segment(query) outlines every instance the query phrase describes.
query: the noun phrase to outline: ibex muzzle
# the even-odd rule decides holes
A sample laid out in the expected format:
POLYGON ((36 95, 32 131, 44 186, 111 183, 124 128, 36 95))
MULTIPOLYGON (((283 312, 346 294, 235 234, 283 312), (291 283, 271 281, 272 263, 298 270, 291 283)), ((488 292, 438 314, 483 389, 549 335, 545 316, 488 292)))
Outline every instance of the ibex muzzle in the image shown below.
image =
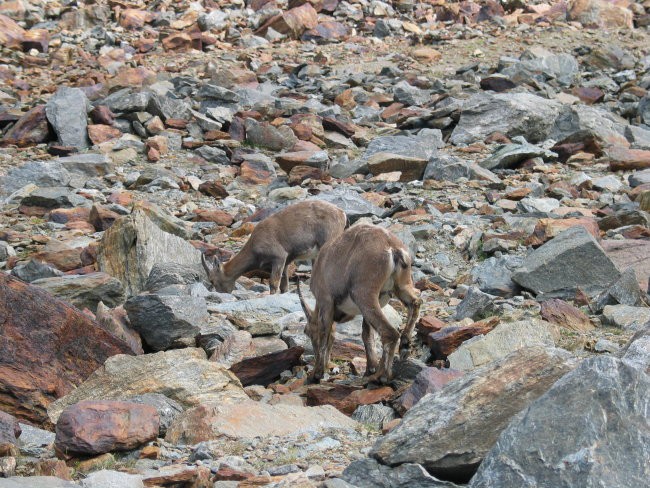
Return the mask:
POLYGON ((360 224, 349 228, 338 237, 327 243, 321 250, 313 266, 310 288, 316 300, 314 311, 308 307, 298 287, 301 303, 308 320, 306 331, 312 342, 315 354, 315 365, 311 380, 317 382, 321 380, 329 362, 334 339, 334 322, 345 322, 359 314, 363 315, 362 336, 366 352, 368 381, 389 382, 392 376, 392 364, 399 343, 404 354, 410 349, 410 339, 419 314, 421 303, 418 292, 414 287, 411 275, 411 261, 408 250, 400 240, 387 230, 371 225, 360 224), (409 309, 405 329, 401 332, 392 325, 382 312, 391 295, 399 299, 409 309), (380 335, 383 348, 382 358, 378 360, 374 347, 375 331, 380 335))

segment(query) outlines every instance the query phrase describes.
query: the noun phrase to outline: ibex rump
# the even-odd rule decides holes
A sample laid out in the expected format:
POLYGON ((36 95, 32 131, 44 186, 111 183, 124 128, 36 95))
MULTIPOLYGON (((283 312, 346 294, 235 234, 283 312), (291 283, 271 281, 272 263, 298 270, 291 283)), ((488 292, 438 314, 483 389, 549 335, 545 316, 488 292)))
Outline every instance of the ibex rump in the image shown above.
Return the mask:
POLYGON ((297 259, 313 259, 324 244, 342 233, 347 221, 345 213, 337 207, 327 202, 316 200, 309 200, 288 206, 258 223, 241 251, 227 262, 222 264, 215 260, 209 260, 202 256, 202 262, 211 283, 215 290, 222 292, 230 292, 234 289, 237 278, 249 271, 257 269, 271 269, 270 292, 275 294, 279 288, 281 293, 287 292, 288 286, 287 269, 290 263, 297 259))
POLYGON ((411 261, 408 250, 400 240, 388 231, 379 227, 361 224, 351 227, 338 237, 327 243, 321 250, 313 266, 310 288, 316 300, 314 311, 310 310, 298 288, 302 306, 308 320, 306 331, 312 342, 315 354, 315 365, 311 380, 317 382, 321 380, 329 361, 334 339, 334 322, 345 322, 359 314, 363 315, 362 336, 366 352, 368 381, 389 382, 392 375, 392 364, 399 342, 404 353, 410 349, 410 339, 421 305, 419 293, 414 287, 411 275, 411 261), (385 316, 381 309, 388 301, 391 294, 398 298, 409 309, 405 328, 401 333, 385 316), (383 348, 382 358, 378 361, 374 346, 374 332, 379 333, 383 348))

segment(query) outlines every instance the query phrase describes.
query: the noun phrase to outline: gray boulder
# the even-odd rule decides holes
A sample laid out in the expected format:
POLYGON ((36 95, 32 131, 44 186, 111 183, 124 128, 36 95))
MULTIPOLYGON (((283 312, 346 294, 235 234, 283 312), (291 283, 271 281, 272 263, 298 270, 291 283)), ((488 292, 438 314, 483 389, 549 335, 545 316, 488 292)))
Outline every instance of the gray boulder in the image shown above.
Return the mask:
POLYGON ((168 119, 185 119, 189 117, 191 108, 189 104, 183 100, 170 97, 171 96, 160 95, 152 93, 147 105, 147 111, 152 114, 159 117, 164 121, 168 119))
POLYGON ((64 273, 48 264, 34 260, 30 260, 27 264, 17 266, 11 270, 11 275, 15 276, 26 282, 32 282, 41 279, 56 277, 62 277, 64 273))
POLYGON ((40 187, 61 187, 66 186, 70 183, 71 175, 59 161, 29 161, 25 163, 10 169, 7 174, 0 179, 0 196, 7 196, 29 184, 33 184, 40 187))
POLYGON ((376 428, 381 428, 385 422, 395 419, 397 417, 395 411, 389 406, 378 404, 371 404, 367 405, 359 405, 352 415, 353 419, 362 424, 374 426, 376 428))
POLYGON ((89 207, 92 203, 85 198, 72 192, 69 188, 63 187, 51 187, 49 188, 38 188, 22 199, 21 204, 27 206, 31 206, 42 207, 48 209, 77 207, 75 206, 85 207, 89 207))
POLYGON ((382 465, 373 459, 368 458, 355 461, 348 466, 344 471, 342 475, 343 480, 353 486, 359 488, 454 488, 459 486, 455 484, 447 481, 439 480, 432 476, 419 464, 407 463, 401 465, 394 468, 382 465))
POLYGON ((557 154, 529 143, 524 140, 517 143, 500 146, 491 156, 479 163, 481 167, 491 170, 496 169, 508 169, 513 168, 525 160, 536 157, 541 157, 545 159, 553 159, 557 158, 557 154))
POLYGON ((440 478, 467 481, 471 477, 502 431, 515 415, 548 390, 554 382, 574 367, 570 353, 560 349, 538 347, 522 349, 485 367, 471 372, 449 383, 438 392, 425 396, 405 415, 400 425, 378 440, 372 449, 371 456, 388 465, 411 463, 421 464, 431 474, 440 478))
POLYGON ((110 94, 101 101, 101 105, 107 106, 111 111, 116 113, 141 112, 145 111, 151 98, 152 93, 148 91, 142 91, 132 92, 130 88, 125 88, 110 94))
POLYGON ((495 310, 495 306, 493 302, 494 297, 486 293, 475 287, 470 287, 462 301, 458 305, 456 309, 455 320, 461 320, 465 318, 470 318, 473 320, 479 320, 494 315, 495 310))
POLYGON ((98 272, 81 275, 68 275, 38 279, 31 283, 45 289, 54 295, 70 303, 81 310, 85 308, 95 312, 99 302, 103 302, 106 306, 113 308, 123 303, 126 298, 122 284, 119 280, 105 273, 98 272))
POLYGON ((159 435, 162 439, 166 433, 167 429, 178 414, 184 411, 183 406, 178 402, 160 393, 145 393, 145 394, 126 397, 122 399, 129 402, 153 406, 157 411, 160 419, 159 430, 159 435))
POLYGON ((573 371, 567 374, 527 408, 505 429, 485 459, 470 484, 470 488, 513 488, 546 486, 555 488, 622 487, 646 486, 650 475, 650 426, 648 412, 650 401, 650 377, 641 369, 627 362, 608 356, 586 359, 573 371))
POLYGON ((87 133, 87 114, 90 108, 90 104, 83 90, 66 86, 61 86, 53 96, 48 101, 45 108, 47 118, 57 135, 59 144, 66 146, 72 146, 81 149, 88 148, 90 144, 87 133))
POLYGON ((171 262, 165 263, 157 263, 153 265, 145 284, 145 290, 149 292, 155 292, 172 285, 189 285, 195 283, 200 282, 202 278, 202 274, 195 268, 189 268, 185 265, 171 262))
POLYGON ((131 298, 125 303, 124 307, 127 312, 132 328, 140 333, 145 343, 155 351, 161 351, 180 346, 194 346, 202 325, 207 324, 209 318, 205 298, 186 296, 156 295, 141 295, 131 298))
POLYGON ((512 275, 514 271, 522 265, 522 258, 511 255, 505 255, 500 257, 491 257, 475 266, 471 271, 472 282, 482 291, 489 294, 504 297, 511 297, 517 295, 520 291, 520 287, 512 279, 512 275))
POLYGON ((512 279, 521 286, 545 297, 571 298, 579 288, 589 295, 600 293, 607 288, 613 279, 617 279, 621 275, 616 267, 590 233, 580 226, 575 226, 564 231, 529 254, 524 260, 521 267, 513 274, 512 279))
POLYGON ((81 481, 81 487, 86 488, 144 488, 144 484, 140 475, 131 474, 110 470, 101 470, 89 474, 86 478, 81 481))
POLYGON ((347 189, 336 189, 330 192, 319 194, 311 198, 329 202, 335 205, 344 211, 349 221, 353 223, 357 220, 363 217, 380 216, 384 214, 384 210, 374 205, 370 202, 362 198, 360 194, 355 191, 347 189))
POLYGON ((466 144, 484 140, 488 135, 498 131, 510 137, 523 136, 532 143, 537 143, 545 140, 551 132, 556 118, 562 109, 562 105, 558 102, 527 93, 507 93, 493 94, 482 92, 473 96, 463 105, 460 120, 451 135, 450 142, 455 145, 466 144))
POLYGON ((645 324, 650 321, 650 308, 630 306, 626 305, 606 305, 603 310, 603 318, 606 325, 619 328, 629 331, 637 331, 644 327, 645 324))

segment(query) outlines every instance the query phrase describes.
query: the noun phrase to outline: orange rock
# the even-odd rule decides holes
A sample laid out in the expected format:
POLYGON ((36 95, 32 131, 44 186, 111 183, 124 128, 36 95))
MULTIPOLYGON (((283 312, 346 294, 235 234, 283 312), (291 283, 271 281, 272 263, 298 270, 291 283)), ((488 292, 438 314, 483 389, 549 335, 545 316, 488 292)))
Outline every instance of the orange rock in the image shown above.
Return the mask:
POLYGON ((26 31, 15 22, 15 21, 8 17, 0 14, 0 45, 12 49, 16 49, 21 48, 26 31))
POLYGON ((354 412, 359 405, 364 405, 376 403, 390 399, 394 394, 394 390, 388 386, 375 389, 368 389, 345 385, 339 385, 324 384, 310 387, 306 394, 308 406, 331 405, 343 413, 350 415, 354 412))
POLYGON ((49 215, 49 220, 53 222, 64 224, 73 221, 87 221, 90 214, 90 209, 86 207, 76 207, 74 208, 62 208, 56 209, 51 211, 49 215))
POLYGON ((547 321, 575 331, 584 331, 593 330, 594 326, 589 319, 581 310, 562 300, 558 299, 551 299, 541 303, 541 316, 547 321))
POLYGON ((37 105, 22 116, 0 141, 0 145, 4 146, 9 145, 15 145, 19 147, 25 147, 45 142, 50 138, 50 132, 45 112, 45 105, 37 105))
POLYGON ((121 137, 122 134, 120 130, 111 126, 102 124, 95 124, 91 125, 88 125, 88 135, 92 143, 96 145, 100 144, 107 141, 121 137))
POLYGON ((72 480, 71 474, 73 470, 66 465, 65 461, 57 459, 45 459, 40 461, 36 464, 35 471, 35 476, 52 476, 66 480, 72 480))
POLYGON ((441 53, 435 49, 428 47, 423 47, 414 50, 412 54, 415 59, 421 62, 434 62, 439 61, 442 57, 442 53, 441 53))
POLYGON ((143 28, 145 24, 152 21, 154 17, 152 13, 148 11, 135 9, 125 9, 120 13, 119 22, 120 26, 124 27, 125 29, 138 30, 143 28))
POLYGON ((162 39, 162 44, 164 49, 168 51, 172 51, 185 52, 189 51, 193 49, 193 42, 192 38, 189 34, 183 33, 174 33, 162 39))
POLYGON ((213 222, 223 226, 230 226, 234 222, 234 218, 228 213, 224 211, 220 210, 205 210, 201 209, 196 211, 196 216, 192 221, 205 222, 213 222))
POLYGON ((49 46, 49 39, 50 41, 49 32, 45 29, 32 29, 25 32, 22 42, 22 47, 23 51, 27 52, 34 49, 42 53, 47 53, 49 46))

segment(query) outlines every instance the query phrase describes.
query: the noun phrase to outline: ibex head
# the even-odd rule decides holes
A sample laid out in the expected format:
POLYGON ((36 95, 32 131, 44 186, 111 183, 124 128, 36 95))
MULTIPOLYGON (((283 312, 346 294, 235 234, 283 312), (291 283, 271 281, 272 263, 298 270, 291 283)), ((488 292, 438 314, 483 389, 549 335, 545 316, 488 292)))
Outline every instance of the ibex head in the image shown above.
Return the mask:
POLYGON ((224 271, 223 266, 216 258, 206 258, 203 253, 201 257, 202 260, 202 264, 207 274, 209 280, 212 286, 216 291, 228 293, 234 291, 236 279, 229 278, 224 271))

